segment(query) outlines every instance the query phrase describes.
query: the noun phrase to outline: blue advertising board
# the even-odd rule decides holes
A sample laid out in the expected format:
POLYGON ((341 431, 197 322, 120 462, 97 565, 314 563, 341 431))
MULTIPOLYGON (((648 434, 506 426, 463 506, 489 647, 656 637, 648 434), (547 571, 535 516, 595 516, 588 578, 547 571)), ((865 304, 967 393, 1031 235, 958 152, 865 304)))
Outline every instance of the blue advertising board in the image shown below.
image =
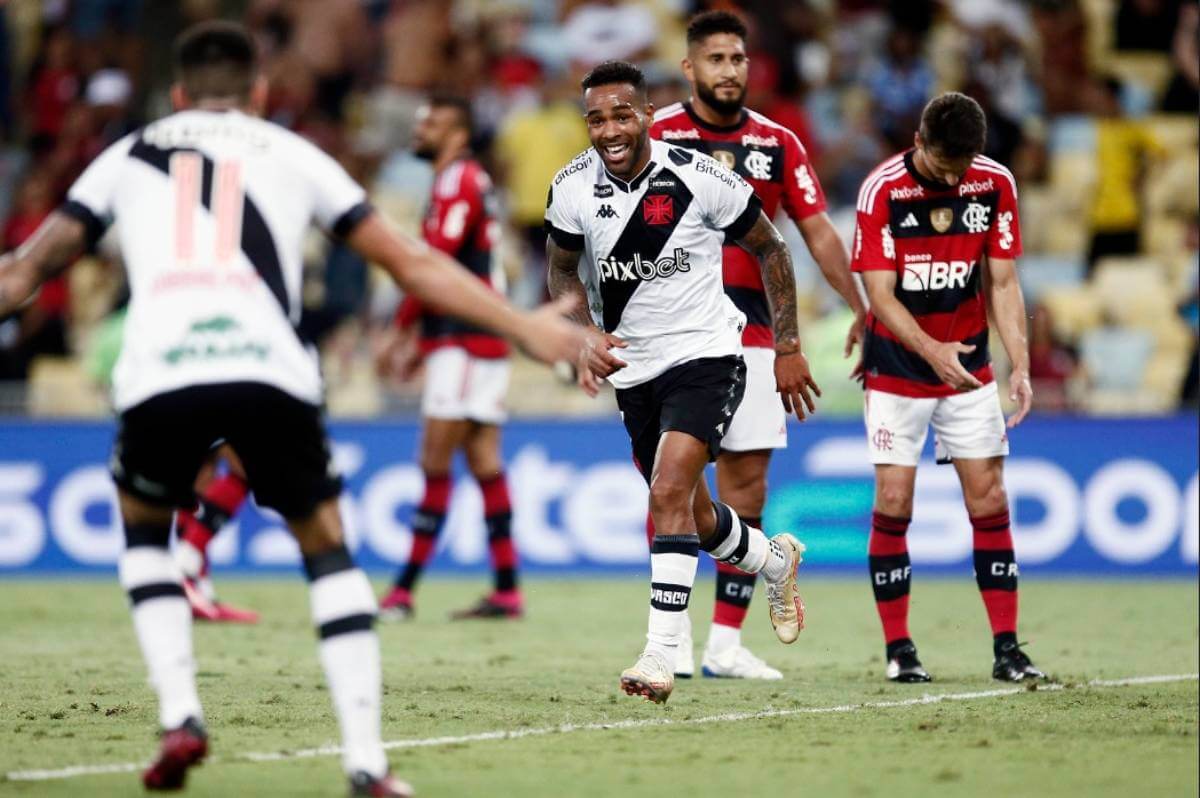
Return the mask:
MULTIPOLYGON (((1198 556, 1197 420, 1193 417, 1124 420, 1033 418, 1014 431, 1006 475, 1014 517, 1015 545, 1024 573, 1195 576, 1198 556)), ((647 560, 644 532, 647 490, 632 464, 622 426, 615 420, 514 422, 504 429, 504 447, 514 506, 514 532, 524 568, 533 572, 641 572, 647 560)), ((111 423, 0 422, 0 575, 112 571, 123 544, 106 464, 113 432, 111 423)), ((861 424, 812 422, 791 427, 791 446, 773 459, 765 524, 768 531, 797 530, 809 546, 805 569, 860 572, 864 567, 873 488, 861 424)), ((414 462, 418 430, 414 422, 333 422, 335 461, 347 479, 342 508, 352 547, 365 568, 387 571, 406 559, 412 541, 408 518, 422 491, 422 477, 414 462)), ((927 571, 971 572, 971 532, 952 467, 935 465, 930 451, 919 472, 910 545, 913 563, 927 571)), ((298 567, 298 551, 279 518, 250 504, 223 530, 210 551, 218 570, 291 571, 298 567)), ((458 573, 486 568, 487 554, 479 490, 468 476, 459 476, 434 568, 458 573)))

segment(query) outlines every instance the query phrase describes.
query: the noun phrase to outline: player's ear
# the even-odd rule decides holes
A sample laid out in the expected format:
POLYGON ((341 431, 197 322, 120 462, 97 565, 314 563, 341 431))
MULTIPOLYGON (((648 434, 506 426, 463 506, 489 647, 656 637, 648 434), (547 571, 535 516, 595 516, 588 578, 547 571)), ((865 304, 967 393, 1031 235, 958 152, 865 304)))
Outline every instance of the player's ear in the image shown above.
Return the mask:
POLYGON ((681 62, 681 67, 685 77, 689 83, 694 83, 695 78, 694 67, 689 57, 685 57, 681 62))
POLYGON ((914 147, 917 149, 922 149, 923 145, 922 139, 919 131, 915 131, 913 139, 914 147))
POLYGON ((645 102, 644 111, 647 121, 647 126, 653 125, 654 118, 655 106, 647 99, 645 102))
POLYGON ((177 111, 189 108, 190 102, 181 82, 176 82, 171 85, 170 92, 170 98, 172 103, 173 109, 177 111))
POLYGON ((269 87, 269 83, 267 79, 264 75, 260 74, 255 77, 250 89, 249 100, 249 108, 254 115, 263 116, 268 108, 269 87))

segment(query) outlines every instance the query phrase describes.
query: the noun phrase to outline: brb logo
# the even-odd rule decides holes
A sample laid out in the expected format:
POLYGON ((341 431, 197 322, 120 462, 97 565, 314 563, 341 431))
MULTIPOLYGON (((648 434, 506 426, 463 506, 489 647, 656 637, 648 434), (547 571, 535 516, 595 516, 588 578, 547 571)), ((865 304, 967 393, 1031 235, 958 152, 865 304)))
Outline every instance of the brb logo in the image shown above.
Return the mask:
POLYGON ((965 288, 975 265, 974 261, 953 260, 948 262, 938 261, 911 263, 905 264, 901 287, 908 291, 933 291, 947 289, 965 288))
POLYGON ((689 253, 680 248, 675 248, 671 257, 666 257, 656 260, 645 260, 639 253, 635 253, 632 261, 622 261, 612 257, 601 258, 596 262, 601 282, 616 281, 645 281, 670 277, 678 272, 690 272, 689 253))

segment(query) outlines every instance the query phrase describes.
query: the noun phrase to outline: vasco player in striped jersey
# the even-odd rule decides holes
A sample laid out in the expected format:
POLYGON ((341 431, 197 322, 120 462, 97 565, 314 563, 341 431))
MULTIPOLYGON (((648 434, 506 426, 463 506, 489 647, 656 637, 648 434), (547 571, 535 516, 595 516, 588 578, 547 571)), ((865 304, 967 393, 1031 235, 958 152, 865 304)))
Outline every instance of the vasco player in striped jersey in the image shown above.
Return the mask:
MULTIPOLYGON (((681 65, 692 89, 692 100, 657 110, 650 135, 671 144, 706 153, 745 179, 754 189, 768 218, 774 219, 780 206, 794 220, 827 281, 857 314, 847 337, 844 353, 849 356, 861 338, 867 312, 849 270, 849 252, 828 217, 823 193, 805 150, 794 132, 743 106, 750 64, 745 52, 746 26, 736 15, 723 11, 709 11, 692 18, 687 29, 688 55, 681 65)), ((722 441, 716 464, 718 496, 752 526, 761 526, 771 453, 787 446, 786 415, 776 393, 773 372, 775 355, 769 308, 758 261, 754 255, 729 240, 722 251, 724 292, 748 319, 741 339, 747 368, 746 393, 722 441)), ((718 561, 715 604, 711 628, 701 664, 704 676, 775 679, 783 676, 741 645, 740 633, 753 593, 756 577, 718 561)), ((676 676, 691 676, 695 668, 690 634, 680 643, 676 676)))
MULTIPOLYGON (((508 344, 502 336, 443 314, 410 294, 400 306, 396 319, 401 331, 390 351, 395 354, 415 351, 416 357, 401 357, 395 366, 410 372, 416 359, 423 359, 425 376, 420 461, 425 481, 424 494, 413 518, 414 540, 409 560, 397 575, 395 585, 381 601, 381 617, 402 620, 413 615, 413 592, 422 570, 432 556, 447 513, 451 494, 451 467, 455 453, 462 450, 469 469, 481 489, 495 589, 471 607, 454 613, 453 618, 519 618, 523 604, 516 580, 516 555, 511 535, 511 505, 500 453, 500 426, 505 418, 505 398, 509 382, 508 344)), ((432 162, 435 174, 431 201, 421 228, 426 243, 454 258, 483 282, 494 287, 494 254, 498 233, 491 179, 470 152, 473 131, 470 104, 462 98, 438 94, 420 111, 414 135, 414 154, 432 162)))
POLYGON ((113 400, 120 417, 111 464, 126 543, 118 568, 164 729, 159 756, 141 776, 148 790, 178 790, 208 750, 195 672, 190 611, 168 545, 173 509, 195 506, 194 481, 214 442, 226 440, 242 462, 258 503, 280 512, 297 540, 307 578, 321 661, 342 736, 341 758, 355 796, 410 796, 411 787, 390 776, 381 736, 382 679, 379 643, 373 629, 376 602, 366 575, 356 567, 345 544, 338 503, 342 483, 334 470, 320 407, 323 390, 315 352, 297 336, 302 243, 314 221, 372 263, 378 263, 405 289, 457 316, 514 338, 542 361, 573 360, 593 335, 562 321, 571 304, 519 312, 451 259, 423 244, 393 233, 366 201, 365 193, 333 159, 295 134, 256 117, 267 97, 267 82, 258 71, 253 41, 243 27, 227 22, 204 22, 184 32, 175 49, 178 80, 170 93, 178 111, 116 142, 95 159, 68 191, 68 199, 21 248, 0 258, 0 317, 19 307, 112 224, 124 257, 131 296, 121 352, 113 375, 113 400))
POLYGON ((865 411, 869 453, 876 472, 875 505, 869 540, 869 571, 885 637, 888 679, 903 682, 929 682, 907 627, 911 570, 905 536, 911 519, 916 468, 931 424, 938 461, 954 463, 973 530, 974 570, 993 634, 994 678, 1007 681, 1044 678, 1017 641, 1017 573, 1002 466, 1009 449, 1007 431, 1024 420, 1032 401, 1023 298, 1015 269, 1021 246, 1015 179, 1006 167, 982 155, 987 123, 979 103, 960 93, 946 93, 930 101, 923 112, 913 148, 886 160, 868 176, 859 193, 852 269, 862 274, 871 306, 864 349, 865 411), (1012 364, 1009 396, 1019 407, 1005 425, 988 353, 989 313, 1012 364))

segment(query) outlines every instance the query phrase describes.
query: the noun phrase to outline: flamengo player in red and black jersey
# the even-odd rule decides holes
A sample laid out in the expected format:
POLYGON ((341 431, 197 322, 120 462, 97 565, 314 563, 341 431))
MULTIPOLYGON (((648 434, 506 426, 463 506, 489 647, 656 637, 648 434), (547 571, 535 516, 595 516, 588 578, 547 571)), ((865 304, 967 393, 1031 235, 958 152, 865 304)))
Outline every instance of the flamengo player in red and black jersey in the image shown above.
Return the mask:
MULTIPOLYGON (((425 480, 424 495, 412 520, 414 539, 409 561, 398 574, 394 587, 381 601, 381 618, 406 619, 413 614, 412 594, 424 566, 432 556, 447 514, 451 493, 451 468, 455 453, 461 450, 482 492, 490 555, 494 574, 494 591, 469 608, 455 613, 454 618, 500 618, 521 616, 523 606, 516 578, 517 558, 511 535, 511 505, 500 453, 500 426, 506 418, 505 399, 509 382, 508 344, 503 338, 425 306, 409 295, 396 314, 401 333, 391 353, 415 352, 415 358, 401 355, 398 370, 406 377, 417 359, 424 359, 425 381, 422 403, 421 465, 425 480)), ((415 155, 432 161, 435 172, 431 201, 421 229, 426 243, 449 255, 484 282, 492 285, 494 248, 498 232, 490 178, 469 151, 472 134, 471 109, 465 99, 437 95, 421 110, 415 132, 415 155)))
POLYGON ((904 682, 929 682, 907 628, 911 568, 905 537, 911 517, 916 467, 932 423, 938 459, 954 462, 973 529, 974 570, 994 636, 994 678, 1009 681, 1044 678, 1017 644, 1017 575, 1002 468, 1009 444, 987 349, 989 311, 1013 366, 1009 397, 1020 405, 1006 427, 1015 428, 1027 414, 1032 400, 1023 298, 1015 269, 1021 246, 1015 179, 1006 167, 982 155, 987 123, 979 103, 960 93, 946 93, 934 99, 925 107, 913 148, 882 163, 867 178, 859 193, 853 269, 862 274, 871 306, 864 349, 865 413, 870 455, 876 474, 874 515, 869 541, 869 565, 874 593, 885 636, 888 679, 904 682))
MULTIPOLYGON (((792 131, 743 106, 749 65, 745 50, 746 27, 738 17, 725 11, 713 11, 694 16, 687 29, 688 54, 682 65, 692 91, 691 101, 668 106, 655 114, 651 137, 710 155, 751 183, 767 217, 774 219, 780 206, 795 221, 827 281, 856 312, 856 320, 846 339, 846 356, 861 338, 867 312, 849 271, 849 254, 828 217, 823 192, 801 142, 792 131)), ((766 477, 772 450, 787 447, 786 415, 776 392, 773 374, 774 346, 770 312, 756 256, 731 242, 723 248, 723 279, 726 294, 748 319, 742 338, 747 369, 746 394, 722 441, 716 468, 719 497, 750 525, 760 527, 766 495, 766 477)), ((705 676, 780 679, 781 673, 741 646, 740 631, 752 597, 756 576, 717 562, 716 605, 702 664, 705 676)), ((679 647, 676 675, 691 676, 694 666, 690 635, 679 647)))

